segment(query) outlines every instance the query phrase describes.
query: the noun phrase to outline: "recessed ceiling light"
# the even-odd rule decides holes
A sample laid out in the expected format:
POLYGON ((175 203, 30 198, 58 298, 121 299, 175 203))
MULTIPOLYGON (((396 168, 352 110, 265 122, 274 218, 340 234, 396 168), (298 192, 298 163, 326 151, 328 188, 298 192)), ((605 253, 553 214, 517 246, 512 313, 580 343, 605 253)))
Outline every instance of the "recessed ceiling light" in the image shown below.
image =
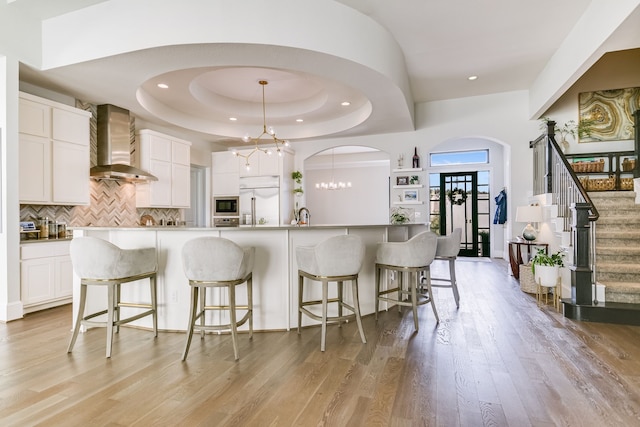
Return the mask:
POLYGON ((468 80, 473 81, 477 79, 479 77, 475 75, 471 75, 473 76, 469 76, 468 79, 468 80))
POLYGON ((170 87, 166 84, 164 83, 160 83, 156 85, 158 86, 157 87, 161 88, 162 89, 166 89, 170 87))
POLYGON ((303 119, 299 118, 295 120, 297 121, 296 122, 300 123, 304 121, 303 119))
POLYGON ((229 120, 232 121, 237 121, 237 118, 235 117, 230 117, 229 120))
POLYGON ((344 101, 340 104, 343 106, 349 106, 351 103, 348 101, 344 101))

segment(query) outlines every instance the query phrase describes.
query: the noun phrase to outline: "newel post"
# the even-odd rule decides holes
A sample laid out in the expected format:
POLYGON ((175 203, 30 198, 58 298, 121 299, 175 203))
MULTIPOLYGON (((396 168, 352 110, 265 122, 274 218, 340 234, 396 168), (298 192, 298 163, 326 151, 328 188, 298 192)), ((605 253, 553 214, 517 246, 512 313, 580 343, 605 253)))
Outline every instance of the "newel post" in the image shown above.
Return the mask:
POLYGON ((545 189, 547 193, 553 193, 553 187, 552 183, 553 179, 553 151, 551 141, 552 138, 555 142, 555 128, 556 122, 550 119, 547 123, 547 141, 545 153, 545 175, 546 187, 545 189))
POLYGON ((572 223, 573 241, 573 253, 574 265, 570 266, 571 276, 571 300, 572 304, 583 305, 590 305, 593 303, 592 290, 592 272, 590 264, 590 237, 591 225, 589 218, 590 205, 586 203, 573 203, 571 208, 573 219, 572 223))

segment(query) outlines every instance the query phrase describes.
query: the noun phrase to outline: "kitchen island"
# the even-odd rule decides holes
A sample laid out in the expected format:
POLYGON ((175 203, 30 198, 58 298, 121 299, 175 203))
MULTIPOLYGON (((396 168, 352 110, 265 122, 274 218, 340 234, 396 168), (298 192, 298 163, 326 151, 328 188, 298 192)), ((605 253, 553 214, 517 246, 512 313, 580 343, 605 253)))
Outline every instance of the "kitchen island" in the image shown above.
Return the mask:
MULTIPOLYGON (((104 239, 126 249, 148 247, 157 247, 158 261, 158 328, 167 331, 186 331, 188 322, 190 297, 190 287, 182 269, 181 253, 184 243, 197 237, 214 236, 226 238, 242 246, 254 246, 256 252, 253 274, 254 330, 286 330, 297 327, 297 266, 295 255, 295 247, 314 245, 331 236, 348 234, 360 236, 365 244, 365 257, 359 279, 359 293, 362 315, 373 313, 375 300, 374 279, 374 266, 377 243, 385 241, 403 241, 429 228, 425 224, 385 225, 373 225, 251 226, 207 228, 162 227, 72 227, 74 237, 91 236, 104 239)), ((143 301, 149 299, 147 281, 122 285, 122 301, 143 301)), ((95 311, 106 307, 106 291, 102 289, 90 289, 87 301, 88 310, 95 311)), ((79 278, 74 275, 73 290, 73 317, 75 323, 80 289, 79 278)), ((131 324, 151 329, 151 319, 146 317, 131 324)), ((212 298, 218 301, 224 301, 226 297, 219 289, 210 293, 212 298)), ((238 292, 239 304, 245 295, 243 284, 238 292)), ((320 298, 320 289, 319 285, 310 296, 320 298)), ((305 316, 303 325, 316 323, 305 316)), ((239 330, 247 329, 246 325, 239 330)))

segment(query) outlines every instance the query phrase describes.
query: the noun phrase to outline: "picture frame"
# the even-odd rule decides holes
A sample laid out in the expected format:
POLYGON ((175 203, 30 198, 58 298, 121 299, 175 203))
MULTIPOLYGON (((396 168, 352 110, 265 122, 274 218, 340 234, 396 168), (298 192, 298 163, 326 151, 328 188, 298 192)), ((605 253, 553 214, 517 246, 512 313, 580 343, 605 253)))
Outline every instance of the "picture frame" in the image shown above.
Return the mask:
POLYGON ((403 201, 407 202, 411 202, 418 201, 418 191, 416 190, 403 190, 403 201))
POLYGON ((420 184, 420 180, 418 175, 412 175, 414 176, 410 176, 409 180, 409 184, 412 185, 418 185, 420 184))
POLYGON ((398 176, 396 179, 396 185, 408 185, 409 183, 409 177, 407 176, 398 176))

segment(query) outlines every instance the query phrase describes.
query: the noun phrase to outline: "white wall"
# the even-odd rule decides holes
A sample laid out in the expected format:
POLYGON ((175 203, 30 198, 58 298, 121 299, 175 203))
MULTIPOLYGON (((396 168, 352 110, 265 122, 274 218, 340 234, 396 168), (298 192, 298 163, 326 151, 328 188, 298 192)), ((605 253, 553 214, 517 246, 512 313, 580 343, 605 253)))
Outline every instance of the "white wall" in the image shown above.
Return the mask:
MULTIPOLYGON (((313 163, 311 158, 305 162, 304 173, 304 182, 306 206, 310 211, 312 216, 312 224, 388 224, 388 205, 389 160, 387 154, 385 160, 366 162, 371 153, 361 153, 357 155, 335 155, 335 166, 332 173, 331 164, 324 161, 320 163, 313 163), (332 179, 332 175, 335 181, 352 182, 352 188, 343 190, 321 190, 315 188, 315 184, 321 182, 328 182, 332 179), (361 162, 351 160, 354 156, 361 157, 361 162)), ((331 156, 314 156, 327 158, 331 156)))

